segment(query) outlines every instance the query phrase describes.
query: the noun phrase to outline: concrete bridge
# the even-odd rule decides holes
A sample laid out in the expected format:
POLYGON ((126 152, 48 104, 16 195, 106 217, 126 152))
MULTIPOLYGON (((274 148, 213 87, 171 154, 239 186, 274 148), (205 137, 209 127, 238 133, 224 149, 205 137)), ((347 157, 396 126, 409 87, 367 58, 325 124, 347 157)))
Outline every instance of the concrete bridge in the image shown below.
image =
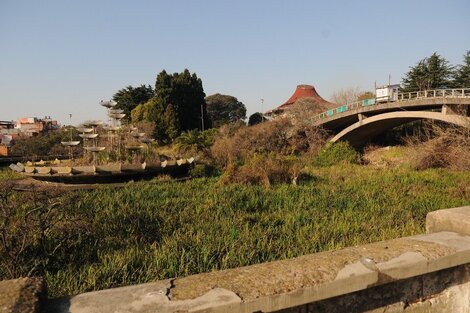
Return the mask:
POLYGON ((314 125, 323 127, 336 134, 331 141, 348 140, 353 147, 361 147, 375 137, 387 130, 403 124, 418 120, 427 119, 440 121, 461 126, 470 126, 470 88, 462 89, 447 89, 422 91, 398 94, 398 100, 391 102, 377 102, 373 99, 364 100, 345 105, 316 115, 311 121, 314 125))

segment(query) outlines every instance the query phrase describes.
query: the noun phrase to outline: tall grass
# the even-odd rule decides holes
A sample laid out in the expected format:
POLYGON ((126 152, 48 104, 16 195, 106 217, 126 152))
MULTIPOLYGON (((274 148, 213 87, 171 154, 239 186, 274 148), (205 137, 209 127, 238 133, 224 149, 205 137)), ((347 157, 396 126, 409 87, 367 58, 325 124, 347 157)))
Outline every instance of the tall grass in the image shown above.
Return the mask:
POLYGON ((422 233, 426 214, 432 210, 470 204, 470 183, 470 174, 440 170, 413 171, 405 169, 376 170, 365 166, 348 165, 343 167, 317 168, 308 169, 315 178, 306 184, 298 186, 283 184, 269 188, 240 184, 220 185, 216 179, 197 179, 183 183, 163 182, 158 184, 131 183, 122 189, 101 189, 91 192, 81 192, 79 200, 70 204, 67 211, 78 212, 89 218, 90 224, 88 231, 91 237, 82 238, 84 246, 77 250, 88 249, 89 259, 84 261, 64 263, 59 270, 46 268, 45 275, 52 296, 57 296, 175 277, 281 259, 375 241, 422 233))
POLYGON ((15 172, 8 167, 0 167, 0 181, 4 181, 15 180, 25 178, 22 175, 16 172, 15 172))

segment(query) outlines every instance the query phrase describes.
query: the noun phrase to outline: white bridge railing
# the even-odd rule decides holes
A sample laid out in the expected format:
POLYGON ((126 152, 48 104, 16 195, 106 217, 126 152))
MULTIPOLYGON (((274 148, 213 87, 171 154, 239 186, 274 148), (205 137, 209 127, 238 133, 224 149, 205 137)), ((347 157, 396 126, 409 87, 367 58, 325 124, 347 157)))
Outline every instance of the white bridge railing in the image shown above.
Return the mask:
POLYGON ((358 101, 348 104, 343 105, 338 107, 321 113, 311 118, 312 122, 333 116, 334 115, 363 107, 375 106, 380 104, 393 102, 396 103, 414 100, 430 98, 470 98, 470 88, 461 88, 459 89, 444 89, 430 90, 402 93, 398 94, 397 100, 393 101, 385 101, 377 102, 375 98, 358 101))

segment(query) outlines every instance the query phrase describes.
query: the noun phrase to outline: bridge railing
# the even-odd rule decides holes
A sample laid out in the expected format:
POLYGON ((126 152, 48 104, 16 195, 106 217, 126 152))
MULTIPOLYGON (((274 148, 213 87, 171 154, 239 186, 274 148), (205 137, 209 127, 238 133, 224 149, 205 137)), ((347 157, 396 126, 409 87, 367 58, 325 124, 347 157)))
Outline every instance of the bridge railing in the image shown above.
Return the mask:
POLYGON ((470 88, 465 88, 461 89, 449 89, 429 90, 412 92, 404 93, 398 93, 398 101, 404 101, 417 99, 428 98, 437 98, 448 97, 453 98, 470 97, 470 88))
POLYGON ((318 114, 311 119, 312 122, 333 116, 333 115, 353 110, 359 108, 363 107, 372 106, 389 102, 399 102, 406 101, 429 98, 466 98, 470 97, 470 88, 461 88, 459 89, 443 89, 431 90, 419 91, 403 93, 399 93, 396 101, 378 102, 374 99, 367 99, 347 104, 318 114))

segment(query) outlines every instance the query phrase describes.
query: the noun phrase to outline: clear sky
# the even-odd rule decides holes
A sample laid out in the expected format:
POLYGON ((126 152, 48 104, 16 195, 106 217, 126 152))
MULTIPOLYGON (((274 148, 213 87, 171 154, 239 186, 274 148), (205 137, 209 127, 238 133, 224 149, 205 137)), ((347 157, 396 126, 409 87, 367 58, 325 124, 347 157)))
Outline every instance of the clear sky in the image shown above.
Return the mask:
POLYGON ((105 118, 105 113, 98 100, 111 98, 116 91, 128 85, 155 84, 156 75, 164 69, 171 73, 188 69, 202 79, 206 95, 221 93, 235 96, 247 106, 248 113, 273 108, 288 99, 298 84, 312 84, 323 97, 328 99, 335 90, 351 87, 372 91, 374 83, 387 83, 389 73, 393 82, 398 82, 411 65, 436 51, 454 64, 460 63, 465 52, 470 49, 470 1, 464 0, 335 1, 239 0, 171 0, 166 1, 68 0, 0 0, 0 120, 14 120, 23 116, 50 116, 68 124, 68 114, 72 112, 74 125, 88 119, 105 118), (265 99, 262 109, 260 98, 265 99))

